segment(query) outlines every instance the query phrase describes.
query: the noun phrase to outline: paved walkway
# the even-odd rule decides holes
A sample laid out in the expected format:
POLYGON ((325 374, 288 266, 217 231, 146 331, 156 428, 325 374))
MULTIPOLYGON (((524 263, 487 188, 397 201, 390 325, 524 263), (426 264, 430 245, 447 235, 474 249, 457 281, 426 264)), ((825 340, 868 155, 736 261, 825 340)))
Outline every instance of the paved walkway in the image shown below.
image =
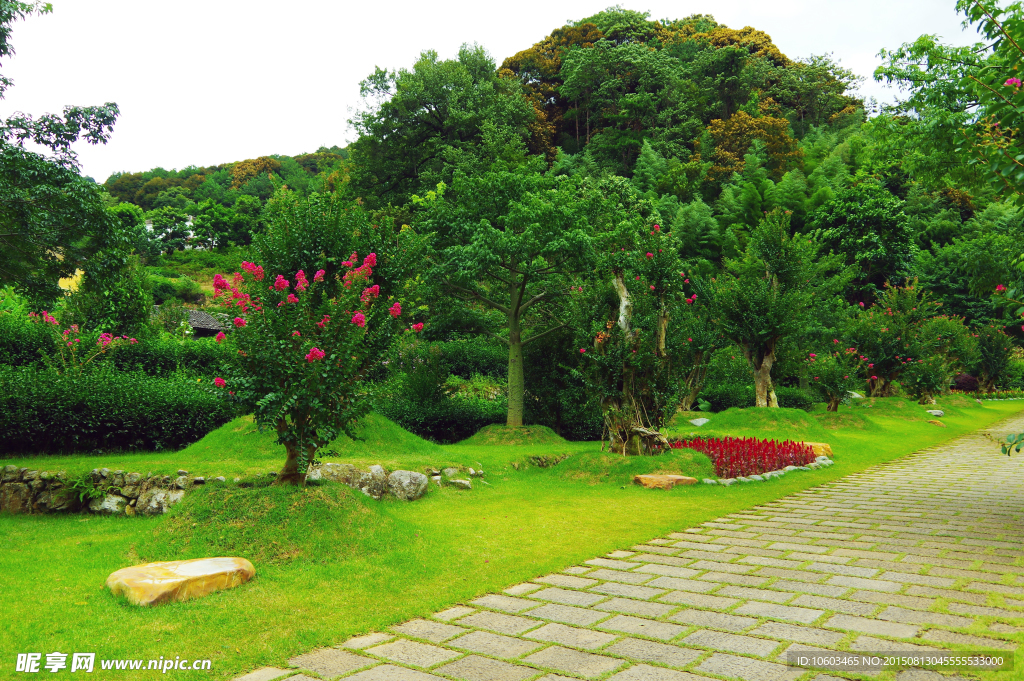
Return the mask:
MULTIPOLYGON (((603 556, 433 615, 291 659, 295 670, 262 669, 241 678, 247 681, 310 681, 309 671, 326 680, 341 677, 355 681, 425 681, 445 678, 478 681, 558 681, 581 678, 620 681, 711 681, 710 677, 751 681, 790 681, 802 676, 819 681, 861 677, 853 672, 809 672, 785 665, 790 650, 852 651, 1014 650, 1024 637, 1024 455, 1003 457, 994 443, 974 433, 938 448, 752 509, 603 556)), ((899 681, 942 679, 936 672, 909 671, 899 674, 899 681)), ((1024 430, 1024 416, 991 429, 997 435, 1024 430)))

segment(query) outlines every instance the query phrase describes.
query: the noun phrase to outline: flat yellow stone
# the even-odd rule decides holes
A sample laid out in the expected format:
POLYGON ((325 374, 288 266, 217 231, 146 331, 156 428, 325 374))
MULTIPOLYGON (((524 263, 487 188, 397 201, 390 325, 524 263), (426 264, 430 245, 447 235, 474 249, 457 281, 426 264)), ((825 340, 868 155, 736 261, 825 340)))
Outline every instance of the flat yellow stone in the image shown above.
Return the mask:
POLYGON ((927 423, 945 428, 946 424, 936 420, 928 420, 927 423))
POLYGON ((828 443, 809 442, 805 442, 804 445, 809 445, 812 449, 814 456, 825 456, 833 459, 833 451, 828 443))
POLYGON ((106 585, 114 595, 125 595, 132 604, 146 606, 172 601, 182 601, 201 597, 218 590, 232 588, 248 581, 255 575, 255 568, 247 559, 234 557, 216 557, 178 561, 155 562, 121 569, 114 572, 107 578, 106 585))
POLYGON ((634 483, 639 484, 647 488, 670 489, 677 485, 685 485, 696 484, 697 479, 691 477, 679 475, 664 475, 644 474, 634 476, 634 483))

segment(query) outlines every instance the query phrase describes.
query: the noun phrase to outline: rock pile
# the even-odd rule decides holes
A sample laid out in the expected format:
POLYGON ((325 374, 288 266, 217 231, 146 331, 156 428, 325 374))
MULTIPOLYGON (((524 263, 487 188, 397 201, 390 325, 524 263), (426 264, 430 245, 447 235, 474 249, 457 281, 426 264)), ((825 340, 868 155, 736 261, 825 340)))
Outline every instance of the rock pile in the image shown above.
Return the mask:
POLYGON ((180 501, 188 489, 205 483, 205 478, 188 475, 187 471, 179 471, 177 477, 125 472, 121 470, 95 469, 77 486, 64 471, 52 472, 33 470, 7 465, 0 475, 0 510, 16 514, 84 511, 103 515, 159 515, 167 512, 170 506, 180 501), (91 489, 98 490, 82 501, 82 482, 91 483, 91 489))
POLYGON ((307 475, 307 480, 329 480, 341 483, 358 490, 375 499, 380 499, 388 493, 400 499, 411 501, 419 498, 426 494, 429 482, 428 477, 421 473, 404 470, 398 470, 388 473, 381 465, 372 465, 368 471, 361 470, 350 464, 325 463, 311 468, 307 475))

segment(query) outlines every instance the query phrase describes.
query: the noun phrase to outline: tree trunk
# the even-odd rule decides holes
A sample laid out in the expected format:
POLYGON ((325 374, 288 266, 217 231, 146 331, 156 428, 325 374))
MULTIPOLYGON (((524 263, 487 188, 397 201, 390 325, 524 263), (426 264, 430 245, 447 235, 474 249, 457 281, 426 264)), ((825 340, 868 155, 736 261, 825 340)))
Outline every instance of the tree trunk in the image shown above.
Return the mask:
POLYGON ((935 397, 928 391, 924 391, 919 400, 919 404, 924 405, 932 405, 936 404, 935 397))
MULTIPOLYGON (((508 399, 507 426, 512 427, 523 426, 525 385, 523 355, 520 321, 518 315, 509 314, 509 353, 508 376, 508 399)), ((513 309, 515 307, 513 299, 513 309)))
POLYGON ((841 398, 834 397, 829 399, 827 403, 827 412, 838 412, 838 409, 841 402, 841 398))
MULTIPOLYGON (((287 456, 285 466, 279 471, 274 483, 274 485, 280 485, 305 486, 307 472, 299 469, 301 450, 294 442, 285 444, 287 456)), ((312 458, 312 453, 307 459, 307 471, 309 462, 312 458)))
POLYGON ((774 361, 774 350, 765 354, 758 365, 756 361, 752 362, 755 385, 756 402, 755 406, 760 407, 778 407, 771 379, 771 371, 774 361))

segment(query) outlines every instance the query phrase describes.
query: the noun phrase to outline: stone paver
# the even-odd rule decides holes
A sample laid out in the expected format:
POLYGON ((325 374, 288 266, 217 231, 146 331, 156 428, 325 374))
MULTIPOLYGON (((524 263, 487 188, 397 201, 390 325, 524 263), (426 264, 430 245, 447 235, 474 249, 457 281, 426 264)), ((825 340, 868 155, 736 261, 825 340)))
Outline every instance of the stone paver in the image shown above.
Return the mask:
POLYGON ((455 662, 439 667, 435 671, 468 681, 521 681, 536 674, 536 670, 531 668, 478 656, 468 656, 455 662))
POLYGON ((375 664, 375 660, 332 648, 324 648, 289 659, 289 663, 302 669, 314 672, 325 677, 334 677, 358 669, 375 664))
POLYGON ((285 675, 289 674, 288 670, 269 667, 265 667, 256 670, 241 677, 237 677, 235 681, 272 681, 280 678, 285 675))
POLYGON ((510 659, 520 657, 541 648, 541 644, 507 636, 480 631, 475 631, 459 638, 448 642, 449 646, 496 657, 510 659))
POLYGON ((731 652, 742 653, 764 657, 771 653, 778 646, 778 642, 763 639, 708 630, 701 630, 687 636, 681 640, 683 644, 731 652))
POLYGON ((624 661, 605 656, 582 652, 558 646, 552 646, 527 657, 524 661, 540 666, 579 675, 588 678, 594 678, 622 666, 624 661))
MULTIPOLYGON (((596 557, 577 565, 390 628, 392 632, 430 644, 378 632, 352 638, 337 649, 322 649, 293 659, 296 665, 327 678, 347 673, 346 681, 440 681, 438 674, 468 681, 567 681, 596 678, 612 681, 707 681, 709 676, 742 681, 791 681, 806 672, 783 665, 786 650, 882 652, 987 649, 1014 651, 1019 643, 1006 639, 1024 630, 1024 567, 1016 564, 1024 555, 1024 457, 1003 457, 991 441, 976 433, 924 452, 753 508, 596 557), (338 667, 312 666, 320 658, 334 660, 338 667)), ((903 671, 895 681, 961 681, 929 672, 903 671)), ((1024 430, 1024 417, 1015 417, 990 430, 997 438, 1024 430)), ((264 668, 241 679, 266 681, 298 671, 264 668)), ((835 672, 811 674, 811 681, 841 681, 835 672)))
POLYGON ((478 612, 474 614, 457 620, 460 625, 493 631, 498 633, 514 635, 520 634, 541 624, 538 620, 530 619, 523 617, 490 612, 478 612))
POLYGON ((588 650, 593 650, 606 645, 614 640, 616 636, 587 629, 577 628, 555 623, 550 623, 525 635, 529 638, 554 643, 558 643, 588 650))
POLYGON ((392 631, 411 637, 428 640, 437 644, 466 632, 465 628, 421 619, 409 621, 397 626, 391 627, 392 631))
POLYGON ((678 646, 631 638, 624 638, 605 649, 606 652, 640 661, 654 662, 674 667, 685 667, 701 656, 702 652, 678 647, 678 646))
POLYGON ((427 668, 439 663, 459 657, 460 653, 435 646, 402 639, 392 642, 366 649, 366 652, 382 657, 390 661, 406 664, 416 667, 427 668))

